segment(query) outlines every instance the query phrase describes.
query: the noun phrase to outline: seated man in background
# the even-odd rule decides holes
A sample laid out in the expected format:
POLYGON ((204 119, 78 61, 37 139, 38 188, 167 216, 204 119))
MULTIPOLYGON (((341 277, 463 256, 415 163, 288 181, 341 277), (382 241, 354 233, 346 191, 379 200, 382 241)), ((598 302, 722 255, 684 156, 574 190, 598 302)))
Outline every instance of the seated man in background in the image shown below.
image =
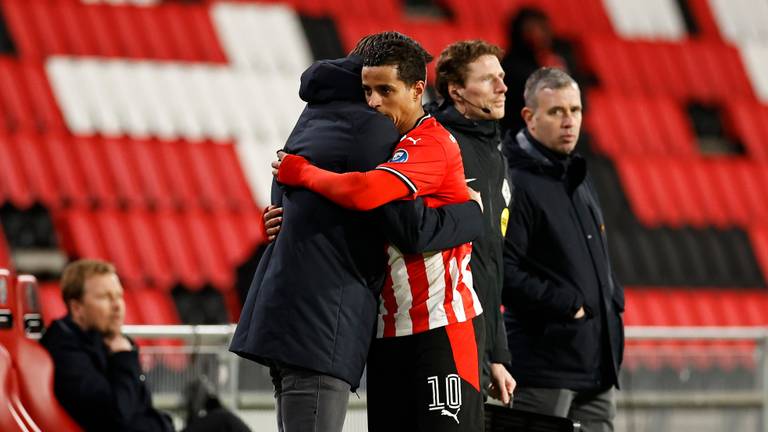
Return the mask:
MULTIPOLYGON (((112 264, 96 260, 80 260, 67 265, 61 279, 62 297, 69 313, 64 318, 53 321, 40 342, 52 356, 54 367, 54 392, 60 403, 85 431, 113 431, 172 432, 174 428, 170 417, 154 408, 139 361, 138 349, 134 343, 121 332, 125 313, 122 286, 112 264)), ((248 431, 247 427, 231 413, 223 409, 216 415, 221 417, 215 429, 201 427, 196 424, 188 425, 187 432, 207 430, 228 431, 248 431)))

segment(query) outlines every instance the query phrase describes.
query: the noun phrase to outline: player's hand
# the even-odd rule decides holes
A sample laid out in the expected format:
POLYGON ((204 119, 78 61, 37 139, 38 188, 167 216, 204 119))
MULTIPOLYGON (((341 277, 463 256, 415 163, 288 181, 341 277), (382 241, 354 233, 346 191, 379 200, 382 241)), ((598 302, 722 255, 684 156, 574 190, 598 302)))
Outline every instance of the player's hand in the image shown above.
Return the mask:
POLYGON ((302 174, 303 170, 309 163, 306 159, 300 156, 288 154, 282 151, 277 151, 278 160, 272 162, 272 174, 277 177, 277 181, 282 184, 289 186, 302 186, 302 174))
POLYGON ((586 313, 583 306, 579 308, 579 310, 575 313, 574 317, 575 319, 579 319, 583 318, 586 314, 586 313))
POLYGON ((482 200, 480 192, 477 191, 468 186, 467 187, 468 192, 470 199, 471 200, 476 202, 480 205, 481 212, 484 211, 482 200))
POLYGON ((280 230, 282 219, 283 208, 272 205, 267 207, 263 217, 264 224, 267 236, 269 242, 273 241, 276 237, 280 230))
POLYGON ((501 401, 506 406, 508 406, 512 397, 513 392, 516 386, 516 382, 503 364, 499 363, 490 363, 490 374, 491 382, 489 390, 489 395, 494 398, 501 401))
POLYGON ((131 343, 125 336, 120 333, 117 333, 112 335, 108 335, 104 337, 104 342, 107 347, 111 353, 130 351, 134 348, 131 343))

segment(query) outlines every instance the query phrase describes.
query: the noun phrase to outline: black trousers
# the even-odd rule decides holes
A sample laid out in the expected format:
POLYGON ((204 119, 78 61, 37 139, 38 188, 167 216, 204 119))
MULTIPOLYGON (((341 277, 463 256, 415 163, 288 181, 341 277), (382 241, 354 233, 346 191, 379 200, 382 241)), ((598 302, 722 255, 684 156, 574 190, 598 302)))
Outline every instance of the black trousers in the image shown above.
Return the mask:
POLYGON ((368 431, 373 432, 383 431, 462 432, 474 432, 484 430, 483 399, 480 389, 480 356, 482 345, 478 346, 478 341, 484 341, 484 324, 481 316, 470 321, 450 325, 414 335, 377 339, 373 342, 368 361, 368 431))

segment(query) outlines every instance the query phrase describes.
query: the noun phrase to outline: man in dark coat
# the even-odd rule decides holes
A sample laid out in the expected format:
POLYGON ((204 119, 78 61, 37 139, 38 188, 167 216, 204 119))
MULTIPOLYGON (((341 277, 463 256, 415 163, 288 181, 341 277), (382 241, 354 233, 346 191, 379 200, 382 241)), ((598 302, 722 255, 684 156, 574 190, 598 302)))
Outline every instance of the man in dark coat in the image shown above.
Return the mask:
MULTIPOLYGON (((378 296, 384 280, 386 259, 383 234, 377 232, 377 226, 401 249, 412 252, 442 249, 474 239, 480 232, 481 208, 473 202, 429 210, 420 200, 391 203, 370 214, 346 210, 305 189, 283 191, 275 186, 272 200, 285 209, 280 233, 268 247, 255 274, 230 350, 240 355, 271 367, 277 402, 278 427, 281 431, 308 430, 340 431, 345 417, 349 391, 358 387, 376 325, 378 296)), ((336 172, 367 171, 387 160, 397 139, 397 132, 390 120, 367 107, 361 85, 362 58, 354 55, 344 59, 317 62, 303 74, 300 95, 308 103, 285 146, 285 151, 303 156, 319 166, 336 172)), ((365 38, 357 48, 365 45, 365 38)))
MULTIPOLYGON (((112 264, 97 260, 79 260, 68 265, 64 270, 61 281, 63 299, 69 315, 52 323, 43 336, 41 343, 51 355, 54 366, 54 392, 59 402, 71 416, 85 431, 146 432, 170 432, 174 430, 170 417, 154 409, 139 361, 138 349, 133 342, 121 333, 125 310, 122 287, 112 264)), ((241 420, 222 406, 187 425, 187 432, 215 431, 220 432, 248 432, 248 428, 241 420)))
POLYGON ((615 395, 623 349, 623 289, 614 278, 608 254, 604 219, 583 158, 573 153, 579 134, 582 113, 579 87, 564 71, 544 67, 533 73, 526 83, 525 95, 526 105, 522 112, 527 127, 515 135, 508 134, 505 144, 513 186, 513 197, 504 253, 505 264, 503 302, 506 308, 505 319, 512 360, 510 370, 518 383, 514 399, 514 408, 571 418, 582 422, 584 432, 612 431, 615 412, 615 395))
POLYGON ((503 241, 509 213, 507 208, 511 195, 506 176, 506 162, 500 150, 501 142, 499 120, 504 117, 506 86, 504 82, 504 72, 500 64, 501 49, 484 41, 474 40, 456 42, 443 49, 436 66, 436 88, 444 100, 442 105, 432 104, 428 108, 438 121, 457 139, 461 152, 466 179, 471 188, 480 191, 483 201, 483 233, 473 244, 471 264, 474 286, 484 310, 485 332, 482 376, 483 392, 491 391, 491 395, 507 404, 516 384, 504 365, 510 361, 505 331, 500 309, 503 280, 503 241))
POLYGON ((61 404, 78 424, 87 431, 122 431, 171 432, 173 428, 170 418, 152 407, 151 400, 139 362, 138 351, 131 341, 120 332, 125 309, 122 299, 122 288, 112 265, 100 261, 82 260, 67 266, 62 277, 62 293, 69 312, 65 318, 54 321, 41 339, 41 343, 51 354, 54 365, 54 393, 61 404))

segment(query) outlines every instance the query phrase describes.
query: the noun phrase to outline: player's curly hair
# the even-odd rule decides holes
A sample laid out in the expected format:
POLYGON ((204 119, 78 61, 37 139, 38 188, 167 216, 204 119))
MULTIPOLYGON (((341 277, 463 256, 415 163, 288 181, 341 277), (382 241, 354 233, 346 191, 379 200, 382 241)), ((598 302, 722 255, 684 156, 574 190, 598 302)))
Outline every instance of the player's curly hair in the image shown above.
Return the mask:
POLYGON ((364 66, 396 66, 398 71, 398 78, 409 85, 426 80, 426 66, 433 58, 420 44, 413 39, 401 33, 394 31, 387 31, 366 36, 361 39, 351 53, 362 56, 364 66))

